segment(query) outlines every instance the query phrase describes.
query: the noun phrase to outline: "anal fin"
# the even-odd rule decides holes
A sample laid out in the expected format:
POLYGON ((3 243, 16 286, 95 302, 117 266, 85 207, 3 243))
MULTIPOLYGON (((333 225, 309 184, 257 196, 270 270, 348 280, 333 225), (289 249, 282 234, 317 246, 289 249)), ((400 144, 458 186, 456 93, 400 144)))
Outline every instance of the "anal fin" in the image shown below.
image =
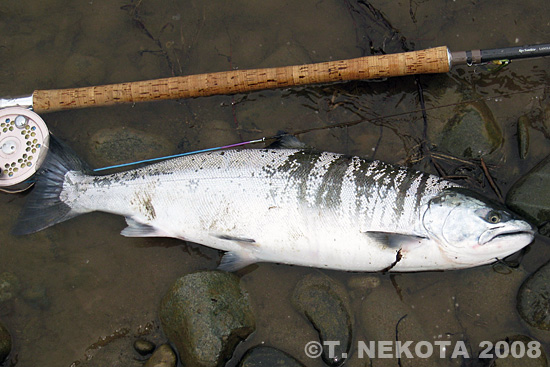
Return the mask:
POLYGON ((137 221, 129 217, 125 217, 126 221, 129 226, 121 231, 121 235, 128 237, 171 237, 162 231, 150 225, 137 222, 137 221))
POLYGON ((239 252, 229 251, 224 254, 217 269, 230 272, 236 271, 256 262, 258 262, 256 258, 250 254, 245 252, 239 252))

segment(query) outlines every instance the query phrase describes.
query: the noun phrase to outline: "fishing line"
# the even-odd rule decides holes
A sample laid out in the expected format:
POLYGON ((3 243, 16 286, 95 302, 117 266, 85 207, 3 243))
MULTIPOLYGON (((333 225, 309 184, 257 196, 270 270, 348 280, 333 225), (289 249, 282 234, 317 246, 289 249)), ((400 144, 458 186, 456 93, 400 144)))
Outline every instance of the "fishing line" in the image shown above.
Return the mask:
POLYGON ((239 143, 232 144, 224 146, 209 148, 188 152, 173 155, 154 158, 121 164, 109 166, 101 168, 93 169, 94 172, 98 172, 111 169, 125 167, 140 164, 147 163, 174 158, 190 155, 220 150, 251 144, 263 142, 266 140, 273 139, 264 137, 262 138, 239 143))
MULTIPOLYGON (((371 122, 403 116, 418 113, 424 114, 428 111, 436 110, 442 108, 446 108, 486 100, 497 99, 493 96, 491 97, 483 97, 449 104, 430 107, 423 106, 419 109, 388 115, 370 118, 363 118, 356 120, 341 123, 326 125, 284 133, 280 133, 275 135, 247 141, 228 145, 204 149, 165 156, 137 161, 114 165, 93 169, 93 172, 100 172, 112 169, 128 167, 135 165, 156 162, 164 160, 202 153, 215 151, 253 144, 260 143, 271 140, 275 140, 280 138, 284 135, 291 135, 296 136, 305 134, 310 132, 327 129, 351 127, 366 122, 371 122)), ((522 91, 506 93, 499 96, 500 97, 508 97, 514 95, 543 90, 548 87, 544 86, 522 91)))

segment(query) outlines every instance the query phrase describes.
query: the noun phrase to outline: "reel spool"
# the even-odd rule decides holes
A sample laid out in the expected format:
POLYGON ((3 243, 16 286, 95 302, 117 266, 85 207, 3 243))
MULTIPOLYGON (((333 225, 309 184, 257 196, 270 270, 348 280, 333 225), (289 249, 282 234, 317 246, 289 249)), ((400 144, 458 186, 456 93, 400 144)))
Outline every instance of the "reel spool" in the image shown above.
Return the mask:
POLYGON ((47 155, 49 139, 49 134, 48 129, 45 123, 39 115, 27 109, 19 107, 9 107, 11 108, 0 109, 0 190, 5 192, 12 193, 20 192, 32 187, 33 183, 29 178, 34 175, 47 155))

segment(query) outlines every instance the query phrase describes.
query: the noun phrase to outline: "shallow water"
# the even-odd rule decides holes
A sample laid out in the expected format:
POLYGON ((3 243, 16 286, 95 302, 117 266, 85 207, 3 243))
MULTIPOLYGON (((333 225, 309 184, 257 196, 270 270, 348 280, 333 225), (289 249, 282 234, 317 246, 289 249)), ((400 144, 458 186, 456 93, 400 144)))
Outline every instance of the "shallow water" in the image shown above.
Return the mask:
MULTIPOLYGON (((205 72, 297 64, 358 57, 374 51, 395 52, 445 45, 454 51, 547 42, 550 38, 550 3, 538 1, 354 1, 350 0, 254 1, 106 1, 21 0, 0 3, 0 97, 30 94, 33 90, 112 83, 205 72)), ((162 341, 157 314, 159 299, 177 277, 195 270, 215 268, 221 254, 214 250, 170 239, 125 238, 118 234, 124 226, 123 218, 99 213, 88 214, 31 236, 15 237, 9 233, 26 195, 0 195, 0 272, 11 272, 19 278, 22 290, 15 298, 0 305, 0 317, 14 336, 14 351, 10 359, 19 366, 66 366, 99 361, 98 352, 115 340, 131 340, 134 335, 145 334, 162 341), (46 289, 46 303, 20 295, 32 288, 46 289)), ((424 126, 414 77, 235 95, 43 114, 51 131, 69 144, 93 166, 105 165, 105 158, 93 153, 96 133, 126 127, 163 141, 167 154, 227 144, 272 135, 281 130, 292 132, 313 128, 325 128, 299 135, 304 142, 319 149, 367 156, 436 173, 435 168, 419 155, 424 126), (345 128, 327 128, 331 125, 381 117, 345 128)), ((381 309, 400 302, 415 317, 429 340, 455 335, 453 340, 466 340, 475 356, 480 351, 479 342, 519 334, 534 336, 548 348, 550 334, 526 326, 515 312, 515 295, 522 280, 550 258, 549 241, 538 237, 518 269, 502 274, 490 266, 456 272, 380 275, 381 285, 373 291, 350 289, 355 320, 355 338, 362 341, 374 331, 364 328, 368 297, 381 309)), ((548 154, 548 142, 542 133, 530 128, 531 146, 527 159, 519 160, 515 126, 519 116, 550 105, 550 97, 542 88, 548 84, 550 59, 517 61, 495 74, 480 68, 458 67, 446 76, 420 76, 428 110, 428 127, 434 131, 441 127, 440 118, 457 106, 440 107, 461 102, 445 85, 462 85, 473 98, 482 98, 505 136, 502 146, 486 158, 493 177, 505 195, 511 184, 548 154)), ((307 359, 303 351, 305 343, 317 337, 305 318, 292 309, 289 298, 296 282, 306 274, 319 270, 262 263, 246 271, 242 279, 253 300, 258 319, 257 332, 238 348, 236 359, 251 346, 264 342, 289 352, 309 366, 322 366, 322 361, 307 359)), ((470 172, 481 179, 467 181, 489 196, 495 196, 478 166, 470 172)), ((358 274, 327 272, 345 284, 358 274)), ((454 161, 441 161, 449 173, 461 165, 454 161)), ((363 366, 365 362, 353 357, 348 365, 363 366)))

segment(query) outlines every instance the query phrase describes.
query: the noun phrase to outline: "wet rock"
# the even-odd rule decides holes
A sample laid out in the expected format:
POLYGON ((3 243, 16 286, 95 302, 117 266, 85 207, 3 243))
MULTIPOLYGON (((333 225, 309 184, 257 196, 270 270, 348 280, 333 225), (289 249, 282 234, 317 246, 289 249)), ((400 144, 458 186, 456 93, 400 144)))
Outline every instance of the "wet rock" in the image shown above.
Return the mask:
POLYGON ((5 272, 0 275, 0 302, 4 302, 12 299, 20 289, 20 284, 19 280, 16 275, 10 272, 5 272))
POLYGON ((189 366, 221 366, 232 356, 234 349, 239 342, 249 336, 255 329, 255 319, 252 313, 248 295, 240 286, 239 279, 234 274, 218 271, 203 271, 186 275, 178 279, 168 292, 162 299, 159 313, 164 332, 170 340, 176 347, 181 359, 189 366))
POLYGON ((97 131, 90 140, 90 151, 92 155, 92 163, 101 166, 132 162, 145 159, 154 158, 170 154, 170 152, 167 147, 171 146, 164 138, 129 128, 120 127, 122 128, 110 128, 97 131))
POLYGON ((39 284, 35 284, 29 288, 25 289, 21 292, 21 295, 25 301, 35 308, 43 310, 50 308, 50 300, 47 294, 45 286, 39 284))
POLYGON ((489 108, 485 104, 478 102, 462 105, 455 110, 455 114, 447 121, 443 131, 440 147, 455 156, 467 158, 476 158, 484 156, 491 153, 501 146, 503 141, 502 133, 489 108))
POLYGON ((533 327, 544 330, 550 330, 550 262, 544 265, 526 279, 520 288, 517 297, 517 308, 519 313, 523 320, 533 327))
POLYGON ((147 361, 143 367, 175 367, 177 362, 177 358, 175 353, 172 349, 168 344, 163 344, 156 349, 151 357, 147 361))
POLYGON ((547 360, 543 347, 540 342, 534 340, 527 336, 521 335, 515 335, 494 343, 494 348, 486 353, 490 358, 479 358, 492 367, 548 367, 547 360))
POLYGON ((0 364, 5 361, 9 354, 11 350, 12 344, 11 336, 9 332, 5 326, 0 322, 0 364))
POLYGON ((238 367, 256 367, 262 366, 285 367, 304 367, 304 365, 293 357, 286 353, 273 347, 261 346, 257 346, 247 351, 240 362, 238 367))
POLYGON ((506 200, 506 204, 513 210, 527 219, 533 222, 533 224, 538 225, 550 220, 550 155, 524 176, 517 181, 508 192, 506 200))
POLYGON ((150 341, 140 338, 135 341, 133 345, 135 350, 141 355, 145 356, 151 353, 155 350, 155 344, 150 341))
POLYGON ((320 340, 323 345, 325 341, 339 341, 332 351, 328 347, 323 349, 322 358, 324 362, 331 366, 339 366, 343 364, 349 354, 352 340, 352 322, 349 301, 344 287, 340 284, 325 275, 312 274, 307 276, 298 283, 294 291, 292 299, 293 306, 300 312, 304 314, 314 327, 319 333, 320 340))

